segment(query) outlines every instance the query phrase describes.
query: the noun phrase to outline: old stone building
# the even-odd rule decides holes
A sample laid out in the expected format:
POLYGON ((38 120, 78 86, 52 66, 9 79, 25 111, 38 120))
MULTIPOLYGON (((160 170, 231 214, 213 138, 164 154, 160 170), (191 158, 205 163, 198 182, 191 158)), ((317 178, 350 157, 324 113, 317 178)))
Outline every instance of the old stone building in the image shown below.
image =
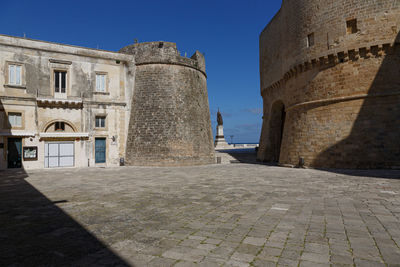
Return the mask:
POLYGON ((206 82, 205 65, 204 57, 197 51, 191 59, 179 56, 175 44, 160 42, 137 44, 128 47, 119 52, 106 51, 0 35, 0 169, 23 167, 29 169, 55 167, 118 166, 122 157, 129 164, 152 165, 171 165, 212 163, 214 159, 206 82), (163 57, 158 61, 156 55, 163 57), (141 48, 134 53, 135 47, 141 48), (171 60, 165 60, 168 54, 171 60))
POLYGON ((284 0, 280 10, 260 35, 260 60, 261 94, 263 98, 263 124, 258 155, 259 160, 291 165, 296 165, 304 162, 305 166, 344 168, 398 168, 400 164, 400 2, 392 0, 366 1, 358 0, 349 1, 345 0, 326 1, 316 0, 284 0))

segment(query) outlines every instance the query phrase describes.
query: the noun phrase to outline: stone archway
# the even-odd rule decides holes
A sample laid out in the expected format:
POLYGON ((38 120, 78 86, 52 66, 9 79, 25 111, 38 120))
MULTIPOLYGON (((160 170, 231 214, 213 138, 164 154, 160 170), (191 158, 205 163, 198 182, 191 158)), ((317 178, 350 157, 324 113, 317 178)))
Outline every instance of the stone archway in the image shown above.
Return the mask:
POLYGON ((57 131, 55 126, 57 123, 61 123, 63 124, 62 131, 65 132, 78 132, 76 126, 72 123, 69 121, 61 119, 56 119, 51 121, 50 121, 43 126, 42 132, 55 132, 57 131))
POLYGON ((279 162, 283 134, 286 115, 284 102, 278 100, 272 105, 269 126, 269 148, 267 152, 268 154, 267 160, 271 162, 279 162))

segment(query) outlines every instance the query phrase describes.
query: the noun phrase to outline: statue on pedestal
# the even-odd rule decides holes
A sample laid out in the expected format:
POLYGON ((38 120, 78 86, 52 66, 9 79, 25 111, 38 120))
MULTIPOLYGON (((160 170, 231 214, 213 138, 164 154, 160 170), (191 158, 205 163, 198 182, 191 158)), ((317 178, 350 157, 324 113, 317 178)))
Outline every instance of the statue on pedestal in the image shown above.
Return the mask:
POLYGON ((217 117, 217 121, 218 125, 223 125, 223 121, 222 116, 218 108, 217 117))
POLYGON ((217 132, 215 140, 215 145, 214 143, 215 149, 228 149, 232 148, 225 140, 223 132, 223 118, 218 108, 217 117, 217 132))

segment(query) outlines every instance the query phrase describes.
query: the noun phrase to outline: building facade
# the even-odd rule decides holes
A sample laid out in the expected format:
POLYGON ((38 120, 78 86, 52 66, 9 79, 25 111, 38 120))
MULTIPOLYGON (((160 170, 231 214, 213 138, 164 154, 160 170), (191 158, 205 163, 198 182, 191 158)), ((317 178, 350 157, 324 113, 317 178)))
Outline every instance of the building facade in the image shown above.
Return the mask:
MULTIPOLYGON (((126 159, 127 141, 132 133, 129 127, 133 102, 137 105, 134 96, 137 65, 133 54, 92 49, 0 35, 0 169, 19 168, 31 169, 61 167, 114 166, 119 166, 121 159, 126 159)), ((175 117, 162 114, 158 119, 174 120, 175 117)), ((208 112, 208 97, 201 108, 208 112)), ((154 138, 148 142, 160 143, 154 138)), ((208 158, 213 157, 213 152, 209 151, 208 158)), ((194 145, 207 146, 208 142, 194 145)), ((149 116, 148 121, 155 119, 149 116)), ((187 157, 196 156, 190 153, 187 157)), ((156 132, 160 129, 152 127, 156 132)), ((151 92, 151 87, 145 88, 151 92)), ((150 107, 146 112, 151 112, 150 107)), ((144 144, 136 144, 140 147, 144 144)))
POLYGON ((263 123, 258 154, 258 160, 294 166, 299 164, 314 167, 351 168, 398 168, 400 164, 400 15, 400 2, 390 0, 372 1, 352 0, 323 1, 315 0, 284 0, 280 10, 262 32, 260 36, 260 62, 261 94, 263 98, 263 123))

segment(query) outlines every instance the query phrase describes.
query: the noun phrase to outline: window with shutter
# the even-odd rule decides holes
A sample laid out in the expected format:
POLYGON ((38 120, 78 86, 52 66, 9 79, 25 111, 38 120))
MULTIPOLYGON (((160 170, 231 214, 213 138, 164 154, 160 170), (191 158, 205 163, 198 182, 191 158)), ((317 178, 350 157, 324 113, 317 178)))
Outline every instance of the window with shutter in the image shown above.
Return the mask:
POLYGON ((9 69, 8 84, 13 85, 22 85, 22 66, 20 65, 13 64, 9 64, 9 69))

